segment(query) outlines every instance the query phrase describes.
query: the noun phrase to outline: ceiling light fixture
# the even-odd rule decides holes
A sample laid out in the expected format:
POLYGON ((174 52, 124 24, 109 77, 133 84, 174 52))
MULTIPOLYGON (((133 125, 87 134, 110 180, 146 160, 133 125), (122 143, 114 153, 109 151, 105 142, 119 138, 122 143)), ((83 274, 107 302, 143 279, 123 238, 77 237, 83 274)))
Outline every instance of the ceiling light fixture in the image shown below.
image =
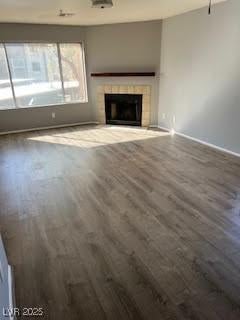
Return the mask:
POLYGON ((208 14, 211 15, 212 4, 212 0, 209 0, 208 14))
POLYGON ((109 8, 113 7, 113 3, 112 0, 92 0, 92 7, 94 8, 98 8, 102 9, 109 8))
POLYGON ((74 13, 66 12, 65 12, 61 9, 60 8, 58 16, 60 17, 64 17, 62 18, 67 17, 71 17, 75 15, 74 13))

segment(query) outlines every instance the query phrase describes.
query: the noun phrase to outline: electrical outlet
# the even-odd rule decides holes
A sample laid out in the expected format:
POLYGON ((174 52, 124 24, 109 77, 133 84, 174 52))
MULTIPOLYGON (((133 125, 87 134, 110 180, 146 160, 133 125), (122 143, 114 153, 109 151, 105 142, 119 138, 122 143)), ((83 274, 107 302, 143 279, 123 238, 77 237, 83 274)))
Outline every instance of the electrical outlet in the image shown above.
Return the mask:
POLYGON ((164 113, 162 113, 162 119, 165 120, 166 118, 166 114, 164 113))
POLYGON ((173 124, 177 123, 176 122, 176 118, 174 114, 173 119, 173 124))
POLYGON ((55 112, 52 112, 52 117, 54 120, 56 116, 55 112))

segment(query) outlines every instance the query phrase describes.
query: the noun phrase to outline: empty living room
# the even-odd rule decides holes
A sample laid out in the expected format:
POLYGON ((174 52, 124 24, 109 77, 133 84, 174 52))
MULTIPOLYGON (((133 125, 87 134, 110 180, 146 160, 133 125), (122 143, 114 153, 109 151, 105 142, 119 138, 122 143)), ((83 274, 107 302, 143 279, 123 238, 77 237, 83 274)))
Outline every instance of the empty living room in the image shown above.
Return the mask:
POLYGON ((234 0, 23 0, 0 0, 0 320, 44 319, 49 320, 240 320, 240 53, 240 0, 234 0))

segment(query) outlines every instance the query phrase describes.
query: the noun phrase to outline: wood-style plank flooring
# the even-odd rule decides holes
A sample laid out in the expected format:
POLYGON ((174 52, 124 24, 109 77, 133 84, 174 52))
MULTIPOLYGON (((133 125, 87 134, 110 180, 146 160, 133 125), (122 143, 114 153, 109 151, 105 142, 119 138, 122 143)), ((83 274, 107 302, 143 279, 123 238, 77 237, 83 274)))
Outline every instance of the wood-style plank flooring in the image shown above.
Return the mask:
POLYGON ((18 307, 43 307, 45 313, 42 319, 61 320, 123 320, 133 319, 161 320, 188 319, 227 320, 240 319, 240 159, 176 136, 171 136, 163 132, 132 128, 86 126, 44 131, 40 131, 4 136, 0 137, 0 228, 10 262, 14 267, 16 290, 16 302, 18 307))

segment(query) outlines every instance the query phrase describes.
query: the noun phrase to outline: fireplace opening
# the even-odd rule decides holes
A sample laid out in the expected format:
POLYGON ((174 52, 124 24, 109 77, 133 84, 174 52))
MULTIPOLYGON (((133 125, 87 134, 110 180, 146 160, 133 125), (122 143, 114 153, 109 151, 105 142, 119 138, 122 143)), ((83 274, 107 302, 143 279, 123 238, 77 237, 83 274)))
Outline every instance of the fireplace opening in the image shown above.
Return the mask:
POLYGON ((142 94, 105 94, 105 103, 106 123, 109 124, 124 125, 141 126, 142 110, 142 94))

